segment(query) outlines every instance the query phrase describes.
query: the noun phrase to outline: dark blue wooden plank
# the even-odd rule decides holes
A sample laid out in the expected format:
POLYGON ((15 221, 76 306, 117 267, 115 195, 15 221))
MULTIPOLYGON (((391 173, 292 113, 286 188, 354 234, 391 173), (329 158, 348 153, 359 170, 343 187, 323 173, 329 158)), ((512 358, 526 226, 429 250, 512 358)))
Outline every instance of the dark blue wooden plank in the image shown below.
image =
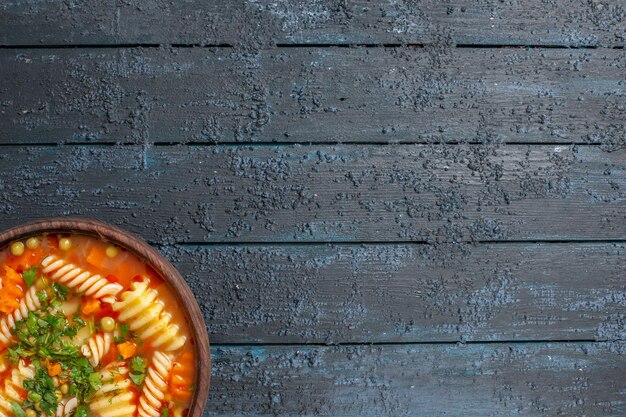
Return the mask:
POLYGON ((20 148, 0 147, 1 209, 0 227, 6 227, 29 219, 61 214, 76 214, 96 217, 119 224, 154 242, 204 242, 427 241, 433 243, 468 241, 626 239, 626 164, 626 148, 609 153, 596 146, 413 145, 273 146, 177 146, 169 147, 75 146, 20 148))
POLYGON ((0 43, 6 45, 73 44, 180 43, 218 44, 223 43, 260 47, 276 43, 328 43, 332 44, 367 43, 423 43, 446 39, 456 43, 488 44, 609 45, 624 44, 624 4, 619 0, 597 2, 558 0, 547 2, 536 0, 502 2, 493 0, 458 0, 442 2, 437 0, 378 2, 367 0, 340 1, 336 0, 313 0, 295 2, 286 0, 217 0, 126 2, 86 0, 75 2, 15 0, 0 4, 0 43))
POLYGON ((626 330, 623 326, 623 313, 626 308, 626 284, 623 277, 626 266, 626 246, 622 244, 522 244, 442 245, 322 245, 168 246, 161 248, 187 280, 199 302, 213 343, 342 343, 525 340, 626 340, 626 330))
POLYGON ((519 344, 459 345, 310 347, 306 346, 238 347, 212 347, 213 371, 211 391, 205 416, 311 416, 316 415, 374 417, 390 416, 451 417, 482 416, 499 417, 520 416, 554 416, 621 417, 626 415, 626 405, 624 401, 626 359, 623 342, 610 344, 575 343, 559 344, 519 344))
POLYGON ((0 133, 5 143, 107 142, 271 142, 332 143, 336 142, 379 143, 412 142, 598 143, 610 147, 624 146, 626 107, 622 84, 626 57, 623 50, 456 49, 431 47, 427 48, 291 48, 248 54, 226 49, 189 48, 161 49, 87 49, 5 50, 0 52, 0 92, 4 98, 0 113, 0 133))

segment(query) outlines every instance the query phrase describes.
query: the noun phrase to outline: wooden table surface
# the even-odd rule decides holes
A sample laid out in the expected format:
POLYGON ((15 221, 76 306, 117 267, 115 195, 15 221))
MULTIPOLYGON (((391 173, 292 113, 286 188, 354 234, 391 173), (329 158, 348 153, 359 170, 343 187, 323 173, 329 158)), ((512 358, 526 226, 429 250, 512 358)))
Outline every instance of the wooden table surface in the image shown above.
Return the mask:
POLYGON ((626 416, 626 3, 622 0, 438 0, 377 2, 364 0, 67 1, 11 0, 0 5, 0 229, 52 215, 84 215, 120 225, 154 244, 178 267, 197 296, 210 333, 213 361, 211 393, 205 416, 626 416))

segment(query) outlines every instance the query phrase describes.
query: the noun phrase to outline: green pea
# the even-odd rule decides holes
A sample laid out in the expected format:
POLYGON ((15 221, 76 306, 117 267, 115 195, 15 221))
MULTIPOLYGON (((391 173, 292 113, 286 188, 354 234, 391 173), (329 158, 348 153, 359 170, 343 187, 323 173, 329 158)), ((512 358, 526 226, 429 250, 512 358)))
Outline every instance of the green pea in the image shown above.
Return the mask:
POLYGON ((28 398, 33 402, 36 403, 40 402, 42 398, 41 395, 33 391, 32 391, 28 394, 28 398))
POLYGON ((19 242, 15 242, 10 245, 10 248, 12 255, 16 256, 20 256, 24 253, 25 247, 23 243, 18 241, 19 242))

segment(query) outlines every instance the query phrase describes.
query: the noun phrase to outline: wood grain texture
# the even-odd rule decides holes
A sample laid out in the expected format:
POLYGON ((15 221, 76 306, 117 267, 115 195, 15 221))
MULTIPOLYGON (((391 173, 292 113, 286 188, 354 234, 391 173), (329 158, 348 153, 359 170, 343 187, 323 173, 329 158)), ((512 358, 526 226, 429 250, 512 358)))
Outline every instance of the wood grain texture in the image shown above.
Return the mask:
POLYGON ((460 242, 467 241, 625 239, 626 149, 607 153, 594 146, 540 146, 426 145, 376 146, 344 145, 334 146, 199 146, 147 147, 120 146, 0 147, 1 209, 0 227, 4 228, 34 218, 57 215, 84 215, 117 224, 155 243, 191 242, 394 241, 460 242))
MULTIPOLYGON (((5 247, 15 240, 23 240, 29 237, 56 232, 86 234, 126 249, 145 262, 161 277, 166 281, 179 303, 189 325, 193 342, 196 367, 203 370, 211 366, 208 335, 199 307, 193 294, 178 271, 154 248, 138 237, 120 228, 91 219, 66 217, 64 218, 50 218, 31 222, 0 232, 0 248, 5 247)), ((189 417, 200 417, 206 404, 210 382, 210 375, 197 373, 194 385, 194 395, 190 403, 189 417)))
POLYGON ((217 44, 226 43, 248 47, 270 45, 276 43, 370 44, 389 43, 427 43, 445 36, 457 43, 484 44, 540 44, 573 46, 586 45, 624 45, 625 7, 621 0, 605 0, 601 2, 554 0, 549 2, 538 0, 513 0, 504 2, 495 0, 457 0, 442 2, 437 0, 376 2, 367 0, 344 1, 338 0, 310 0, 294 2, 287 0, 243 0, 149 1, 101 1, 61 2, 26 0, 14 0, 0 5, 0 45, 73 44, 182 43, 217 44))
POLYGON ((213 347, 213 387, 205 416, 315 416, 319 415, 377 417, 388 416, 454 417, 477 416, 507 417, 512 416, 557 416, 620 417, 626 415, 626 407, 624 403, 626 356, 599 344, 518 344, 462 345, 309 347, 305 346, 269 347, 213 347))
POLYGON ((626 58, 625 50, 505 49, 457 49, 437 46, 424 48, 290 48, 253 53, 222 49, 197 48, 0 50, 0 92, 4 98, 0 111, 0 130, 4 143, 114 142, 249 142, 441 142, 591 143, 613 148, 626 145, 626 98, 623 93, 626 58))
POLYGON ((340 343, 541 340, 626 340, 626 283, 622 277, 626 268, 626 246, 622 244, 496 244, 431 246, 423 245, 272 245, 191 247, 166 246, 161 249, 184 276, 198 299, 214 343, 340 343))
MULTIPOLYGON (((106 220, 148 238, 181 271, 195 295, 213 340, 212 390, 205 416, 374 416, 467 417, 554 416, 619 417, 626 415, 626 284, 622 276, 626 265, 626 100, 624 93, 626 10, 623 0, 395 0, 387 2, 330 0, 103 0, 65 1, 12 0, 0 6, 0 230, 38 217, 79 214, 106 220)), ((200 364, 201 381, 209 381, 208 366, 200 364)))

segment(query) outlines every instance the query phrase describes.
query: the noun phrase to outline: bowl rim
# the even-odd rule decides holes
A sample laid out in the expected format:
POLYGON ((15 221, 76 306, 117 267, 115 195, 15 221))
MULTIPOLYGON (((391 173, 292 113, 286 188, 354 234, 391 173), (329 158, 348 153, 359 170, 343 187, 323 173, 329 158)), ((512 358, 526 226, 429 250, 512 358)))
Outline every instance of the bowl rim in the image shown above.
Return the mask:
POLYGON ((56 217, 34 220, 5 230, 0 232, 0 249, 14 240, 19 240, 40 233, 50 232, 81 233, 98 237, 116 244, 130 250, 137 256, 146 260, 149 265, 166 280, 181 303, 189 321, 189 328, 193 336, 196 362, 196 382, 187 417, 201 417, 208 398, 210 382, 210 373, 211 365, 209 340, 205 322, 198 304, 191 290, 184 279, 178 271, 168 260, 149 244, 134 234, 116 226, 93 219, 77 217, 56 217))

